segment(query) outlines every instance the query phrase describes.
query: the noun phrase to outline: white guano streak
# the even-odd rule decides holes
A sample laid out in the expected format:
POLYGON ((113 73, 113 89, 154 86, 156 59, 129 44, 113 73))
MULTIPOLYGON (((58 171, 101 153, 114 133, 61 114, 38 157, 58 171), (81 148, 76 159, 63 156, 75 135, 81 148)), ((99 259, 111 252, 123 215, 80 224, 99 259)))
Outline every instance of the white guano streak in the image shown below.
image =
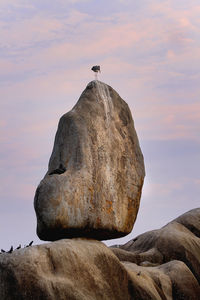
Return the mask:
POLYGON ((113 106, 112 99, 111 100, 109 89, 107 85, 102 83, 98 81, 96 81, 98 94, 97 97, 98 99, 102 100, 104 106, 106 121, 107 126, 109 125, 111 118, 113 106))
MULTIPOLYGON (((96 81, 97 89, 97 98, 98 100, 103 102, 105 114, 105 123, 107 130, 107 134, 109 137, 107 143, 109 145, 108 148, 111 149, 110 142, 111 144, 111 139, 112 131, 110 126, 113 110, 113 104, 112 99, 110 95, 109 89, 107 85, 98 81, 96 81)), ((110 154, 107 157, 107 162, 105 170, 105 175, 107 179, 108 185, 110 189, 110 193, 112 194, 112 198, 114 201, 112 200, 113 210, 117 209, 115 208, 117 197, 115 186, 115 182, 113 176, 112 166, 110 154)), ((111 200, 111 197, 110 199, 107 200, 111 200)), ((114 221, 117 222, 117 220, 114 221)))

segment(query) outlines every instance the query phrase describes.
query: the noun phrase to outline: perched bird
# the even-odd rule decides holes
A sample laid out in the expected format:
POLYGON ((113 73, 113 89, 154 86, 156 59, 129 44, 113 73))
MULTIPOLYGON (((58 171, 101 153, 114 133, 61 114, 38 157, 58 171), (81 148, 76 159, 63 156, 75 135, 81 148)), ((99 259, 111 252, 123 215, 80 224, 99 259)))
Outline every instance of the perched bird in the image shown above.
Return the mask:
POLYGON ((28 247, 32 246, 33 242, 32 240, 26 247, 28 247))
POLYGON ((24 245, 24 248, 30 247, 33 243, 33 241, 31 241, 28 245, 24 245))
POLYGON ((13 251, 13 246, 11 246, 10 250, 6 252, 8 253, 12 253, 13 251))
POLYGON ((15 249, 17 250, 21 248, 21 244, 15 249))
POLYGON ((1 252, 3 253, 7 252, 5 250, 1 249, 1 252))
POLYGON ((98 72, 102 72, 100 70, 100 66, 96 65, 97 66, 94 66, 90 69, 96 73, 98 72))
POLYGON ((61 174, 65 172, 66 170, 66 168, 61 164, 60 163, 59 168, 56 169, 49 173, 49 175, 57 174, 61 174))

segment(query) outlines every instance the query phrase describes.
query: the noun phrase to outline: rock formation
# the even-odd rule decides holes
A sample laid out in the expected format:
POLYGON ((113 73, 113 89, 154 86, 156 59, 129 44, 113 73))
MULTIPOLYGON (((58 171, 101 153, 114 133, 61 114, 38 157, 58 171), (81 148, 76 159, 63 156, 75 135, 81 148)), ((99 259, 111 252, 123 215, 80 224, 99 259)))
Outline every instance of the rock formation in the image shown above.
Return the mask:
POLYGON ((108 248, 102 242, 86 239, 66 239, 46 244, 16 250, 11 253, 4 253, 0 255, 0 300, 60 300, 64 299, 75 300, 130 300, 199 300, 200 290, 200 208, 191 211, 174 220, 159 230, 151 231, 143 234, 124 245, 114 248, 108 248))
POLYGON ((40 238, 46 240, 61 240, 46 244, 33 246, 33 240, 23 249, 20 244, 15 250, 12 245, 9 251, 1 250, 0 257, 0 300, 112 300, 200 300, 200 208, 194 209, 179 217, 160 229, 147 232, 120 246, 114 246, 109 248, 97 239, 107 239, 127 235, 131 230, 137 215, 144 176, 144 168, 143 157, 140 149, 131 114, 127 105, 113 89, 105 84, 98 81, 92 81, 87 87, 73 109, 62 117, 59 123, 52 154, 50 159, 48 172, 37 188, 34 203, 37 216, 37 231, 40 238), (97 240, 86 239, 91 237, 97 240), (70 239, 63 238, 78 237, 70 239))
MULTIPOLYGON (((132 263, 137 264, 138 271, 151 276, 159 281, 159 274, 155 274, 158 270, 162 270, 170 279, 172 297, 168 299, 199 299, 200 291, 200 207, 187 212, 160 229, 147 232, 139 236, 125 244, 112 249, 116 256, 122 261, 129 261, 128 266, 132 266, 132 263)), ((159 285, 163 286, 164 284, 169 285, 167 282, 161 280, 159 285)))
POLYGON ((85 89, 77 103, 71 111, 62 116, 59 123, 52 154, 49 163, 48 172, 37 188, 34 203, 37 216, 37 232, 40 239, 53 241, 62 238, 81 237, 81 236, 104 240, 123 236, 131 232, 138 211, 144 176, 144 167, 143 156, 140 149, 131 114, 128 106, 110 86, 98 81, 92 81, 85 89))

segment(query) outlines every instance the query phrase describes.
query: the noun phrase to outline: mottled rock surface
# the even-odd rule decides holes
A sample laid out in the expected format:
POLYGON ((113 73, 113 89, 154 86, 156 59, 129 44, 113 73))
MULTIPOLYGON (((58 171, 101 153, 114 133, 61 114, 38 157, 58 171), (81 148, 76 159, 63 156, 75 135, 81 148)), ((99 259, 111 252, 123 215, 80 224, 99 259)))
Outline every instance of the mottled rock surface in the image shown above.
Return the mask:
POLYGON ((34 203, 37 219, 37 232, 40 239, 53 241, 61 238, 82 237, 89 237, 99 240, 120 237, 130 233, 137 215, 145 172, 143 158, 131 114, 127 104, 121 98, 110 86, 98 81, 92 81, 85 89, 74 108, 60 119, 54 145, 53 151, 50 159, 48 172, 37 188, 34 203))
POLYGON ((126 299, 130 299, 129 290, 131 287, 131 282, 128 274, 115 255, 102 243, 97 241, 76 239, 70 240, 62 240, 47 244, 31 247, 16 251, 11 254, 4 254, 0 255, 0 300, 49 300, 72 299, 76 300, 113 299, 126 299))
POLYGON ((200 241, 198 236, 200 232, 200 208, 183 215, 159 230, 148 232, 139 236, 134 240, 118 248, 108 248, 102 242, 86 239, 65 239, 50 243, 17 250, 10 254, 0 254, 0 300, 62 300, 66 299, 73 300, 130 300, 199 300, 200 290, 199 282, 200 270, 200 241), (191 228, 195 229, 195 235, 191 228))
POLYGON ((159 282, 161 286, 164 285, 170 287, 173 298, 168 299, 193 299, 197 300, 200 299, 200 218, 200 207, 187 212, 160 229, 147 232, 139 236, 125 244, 112 249, 116 256, 122 261, 128 261, 127 266, 132 268, 132 263, 137 264, 138 269, 144 274, 151 274, 152 278, 159 280, 159 276, 155 274, 158 270, 164 272, 169 277, 170 281, 159 282))

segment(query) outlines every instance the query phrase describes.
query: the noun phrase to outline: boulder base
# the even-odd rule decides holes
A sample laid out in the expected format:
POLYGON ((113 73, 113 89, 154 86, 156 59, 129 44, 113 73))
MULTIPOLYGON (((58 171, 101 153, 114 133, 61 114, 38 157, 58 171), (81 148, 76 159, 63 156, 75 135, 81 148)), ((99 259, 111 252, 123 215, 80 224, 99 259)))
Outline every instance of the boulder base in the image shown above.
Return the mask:
POLYGON ((115 248, 108 248, 100 241, 81 239, 62 240, 46 244, 16 250, 12 253, 0 254, 0 300, 61 300, 65 299, 76 300, 111 300, 162 300, 199 300, 200 290, 200 242, 199 238, 200 228, 200 209, 196 209, 180 217, 161 229, 153 232, 147 232, 126 244, 115 248))
POLYGON ((102 240, 120 237, 130 233, 137 215, 145 172, 143 159, 131 114, 128 106, 110 86, 98 81, 92 81, 86 88, 74 108, 60 119, 48 171, 38 187, 36 193, 34 203, 37 219, 37 232, 40 239, 53 241, 63 238, 81 237, 82 236, 102 240))

